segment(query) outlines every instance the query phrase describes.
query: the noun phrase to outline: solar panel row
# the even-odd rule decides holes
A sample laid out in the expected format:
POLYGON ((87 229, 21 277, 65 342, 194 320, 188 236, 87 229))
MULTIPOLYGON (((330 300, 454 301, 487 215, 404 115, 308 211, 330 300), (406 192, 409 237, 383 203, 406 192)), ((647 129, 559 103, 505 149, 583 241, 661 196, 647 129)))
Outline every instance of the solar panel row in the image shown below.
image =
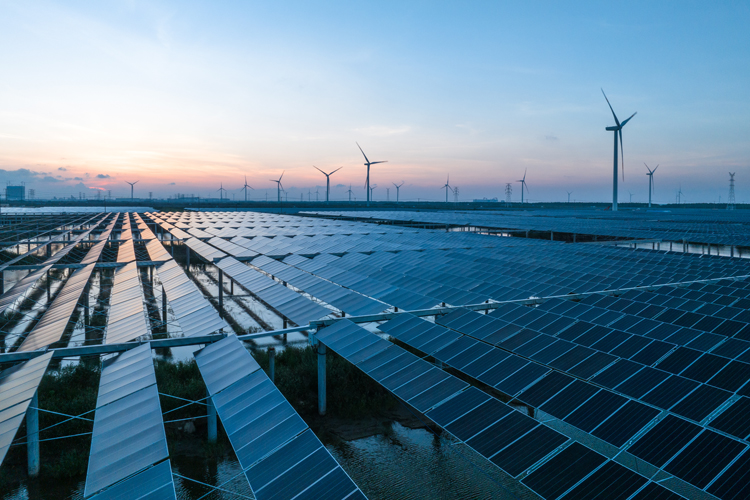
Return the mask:
POLYGON ((195 358, 223 425, 256 499, 329 498, 366 498, 286 400, 236 337, 231 335, 194 353, 195 358))

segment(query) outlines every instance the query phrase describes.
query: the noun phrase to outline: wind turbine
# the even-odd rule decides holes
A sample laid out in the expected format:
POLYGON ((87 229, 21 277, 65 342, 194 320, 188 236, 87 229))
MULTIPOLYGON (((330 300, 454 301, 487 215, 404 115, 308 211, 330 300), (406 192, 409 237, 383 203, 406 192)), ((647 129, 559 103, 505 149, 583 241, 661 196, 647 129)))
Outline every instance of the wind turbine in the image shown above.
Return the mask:
POLYGON ((277 184, 277 198, 279 203, 281 203, 281 191, 283 190, 283 186, 281 182, 281 180, 283 176, 285 171, 282 171, 282 173, 278 180, 274 180, 272 179, 269 181, 278 183, 277 184))
POLYGON ((371 193, 372 189, 370 189, 370 166, 375 164, 384 163, 388 161, 382 161, 370 162, 363 151, 361 147, 358 143, 356 143, 358 147, 362 153, 366 161, 364 164, 367 168, 367 172, 365 186, 366 191, 367 195, 367 202, 369 203, 371 199, 371 193))
POLYGON ((131 201, 135 200, 134 199, 134 185, 138 183, 139 181, 132 182, 126 181, 125 182, 131 185, 131 201))
POLYGON ((677 201, 678 205, 681 204, 681 199, 683 194, 681 190, 681 184, 677 193, 677 201))
POLYGON ((527 193, 529 192, 526 181, 525 181, 527 169, 525 169, 524 175, 522 179, 517 181, 518 182, 522 183, 521 194, 521 202, 523 205, 524 201, 524 187, 527 193))
POLYGON ((253 188, 247 184, 247 180, 245 175, 245 180, 244 185, 242 189, 243 189, 245 193, 245 197, 244 201, 247 202, 247 189, 249 188, 253 190, 255 189, 253 188))
POLYGON ((372 200, 373 196, 373 192, 376 187, 377 187, 377 183, 369 188, 369 195, 370 193, 369 199, 372 200))
POLYGON ((446 203, 448 203, 448 191, 451 190, 452 192, 452 189, 450 185, 449 184, 449 174, 446 181, 446 184, 439 189, 444 189, 447 191, 445 192, 446 198, 446 203))
POLYGON ((352 194, 351 183, 349 189, 347 192, 349 195, 349 202, 351 202, 352 194))
POLYGON ((319 200, 319 189, 316 185, 316 202, 320 201, 319 200))
POLYGON ((652 171, 644 161, 644 164, 649 172, 649 173, 645 174, 649 177, 649 208, 651 208, 652 192, 652 190, 654 186, 654 182, 653 175, 658 168, 658 164, 652 171))
POLYGON ((330 201, 329 200, 330 186, 330 176, 334 173, 344 167, 340 167, 330 173, 326 173, 317 167, 313 165, 314 167, 326 176, 327 183, 326 188, 326 202, 330 201))
POLYGON ((630 119, 634 117, 637 112, 632 115, 621 123, 618 119, 602 88, 602 92, 609 106, 617 126, 606 127, 606 131, 613 131, 614 135, 614 143, 613 196, 612 211, 617 211, 618 205, 618 178, 617 174, 618 166, 618 136, 619 134, 620 146, 620 151, 622 155, 623 172, 622 173, 624 181, 624 155, 622 143, 622 129, 630 119))
POLYGON ((228 190, 224 189, 226 188, 223 188, 223 182, 222 184, 221 182, 220 187, 217 191, 221 192, 220 193, 220 200, 223 200, 223 192, 228 190))
POLYGON ((566 202, 570 203, 570 197, 572 193, 573 192, 567 192, 566 190, 568 197, 568 201, 566 202))
POLYGON ((399 199, 399 192, 400 188, 404 183, 404 181, 401 182, 403 183, 396 185, 398 184, 392 183, 396 188, 397 190, 397 198, 396 202, 398 203, 399 199))

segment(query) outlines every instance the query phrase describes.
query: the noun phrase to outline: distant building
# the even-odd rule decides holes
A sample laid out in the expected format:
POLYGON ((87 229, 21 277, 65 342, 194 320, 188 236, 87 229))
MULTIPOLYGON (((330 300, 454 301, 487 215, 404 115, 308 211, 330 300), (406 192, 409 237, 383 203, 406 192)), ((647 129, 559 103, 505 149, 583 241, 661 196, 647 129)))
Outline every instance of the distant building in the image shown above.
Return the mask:
POLYGON ((25 200, 25 185, 15 186, 8 185, 6 188, 6 200, 11 201, 21 201, 25 200))
POLYGON ((498 202, 498 198, 493 198, 489 199, 487 198, 484 198, 480 199, 474 199, 473 201, 474 203, 478 203, 489 202, 496 203, 498 202))

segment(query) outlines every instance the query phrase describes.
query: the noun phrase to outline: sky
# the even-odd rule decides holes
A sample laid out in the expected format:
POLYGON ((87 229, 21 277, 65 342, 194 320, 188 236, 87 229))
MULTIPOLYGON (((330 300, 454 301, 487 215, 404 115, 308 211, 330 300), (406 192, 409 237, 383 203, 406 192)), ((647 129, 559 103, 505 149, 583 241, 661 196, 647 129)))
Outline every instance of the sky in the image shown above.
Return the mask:
POLYGON ((619 201, 648 201, 646 166, 660 165, 655 176, 654 202, 674 202, 679 187, 686 202, 727 202, 730 172, 736 172, 736 202, 750 202, 750 4, 743 2, 389 2, 259 2, 121 1, 19 2, 0 0, 0 183, 25 183, 39 198, 108 195, 128 198, 134 180, 136 197, 169 197, 179 193, 218 198, 221 185, 229 198, 242 199, 245 175, 250 199, 275 198, 279 174, 290 199, 325 197, 325 177, 312 166, 328 171, 344 167, 331 177, 332 199, 348 199, 349 184, 355 199, 364 199, 365 166, 357 141, 372 161, 387 160, 371 168, 375 200, 395 199, 394 183, 402 183, 401 200, 444 200, 446 178, 459 189, 459 199, 505 198, 505 183, 512 183, 512 201, 520 201, 520 178, 526 173, 529 201, 567 201, 610 201, 612 197, 613 153, 613 118, 600 89, 604 88, 620 121, 639 112, 623 129, 624 183, 620 177, 619 201))

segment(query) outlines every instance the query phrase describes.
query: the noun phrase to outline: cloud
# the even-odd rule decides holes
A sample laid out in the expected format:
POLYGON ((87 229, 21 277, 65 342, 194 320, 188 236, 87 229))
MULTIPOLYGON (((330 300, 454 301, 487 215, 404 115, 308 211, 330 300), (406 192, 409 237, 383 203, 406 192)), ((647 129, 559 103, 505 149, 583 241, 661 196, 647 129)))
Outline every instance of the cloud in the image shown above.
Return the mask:
POLYGON ((58 170, 61 171, 67 171, 67 168, 61 167, 59 167, 58 170))
POLYGON ((555 142, 559 140, 559 139, 557 136, 553 135, 545 135, 544 138, 546 141, 555 142))
POLYGON ((82 181, 83 181, 83 178, 79 177, 74 177, 73 180, 82 181))
POLYGON ((174 182, 172 182, 167 185, 176 185, 176 183, 174 182))
POLYGON ((108 179, 112 177, 108 174, 98 174, 96 177, 96 178, 101 179, 108 179))
POLYGON ((338 188, 348 187, 346 185, 342 184, 338 184, 333 187, 338 188))
MULTIPOLYGON (((74 189, 82 190, 89 189, 81 182, 79 182, 79 183, 71 187, 74 189)), ((75 178, 78 179, 80 178, 75 178)))
POLYGON ((42 180, 42 181, 47 182, 61 182, 60 180, 50 176, 45 176, 42 180))

